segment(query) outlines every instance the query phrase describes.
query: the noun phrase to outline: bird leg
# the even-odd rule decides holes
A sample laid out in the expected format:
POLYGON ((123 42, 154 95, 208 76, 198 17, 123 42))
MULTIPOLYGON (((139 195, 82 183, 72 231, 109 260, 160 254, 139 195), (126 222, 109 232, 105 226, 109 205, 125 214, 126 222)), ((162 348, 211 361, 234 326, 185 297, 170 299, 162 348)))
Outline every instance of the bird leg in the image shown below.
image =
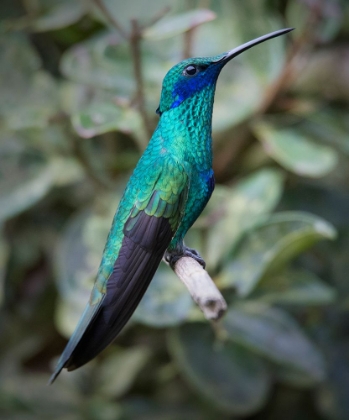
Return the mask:
POLYGON ((173 270, 175 265, 178 260, 184 257, 189 257, 195 259, 205 270, 206 264, 204 260, 196 250, 191 248, 187 247, 183 244, 183 246, 179 249, 167 249, 164 255, 164 260, 168 263, 173 270))

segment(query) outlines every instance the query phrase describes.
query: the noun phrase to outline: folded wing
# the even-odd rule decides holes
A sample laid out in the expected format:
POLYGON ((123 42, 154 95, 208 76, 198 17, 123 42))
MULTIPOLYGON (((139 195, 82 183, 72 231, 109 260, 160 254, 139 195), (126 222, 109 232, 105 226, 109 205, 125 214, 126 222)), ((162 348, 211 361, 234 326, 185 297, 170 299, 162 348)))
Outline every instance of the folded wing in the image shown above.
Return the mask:
POLYGON ((67 345, 50 380, 51 384, 63 368, 73 370, 85 364, 111 343, 132 315, 145 292, 173 236, 179 225, 187 193, 188 177, 183 168, 177 165, 172 165, 169 172, 167 164, 161 171, 152 186, 140 184, 139 192, 123 228, 122 242, 111 273, 106 282, 104 293, 98 292, 96 283, 92 292, 90 301, 75 331, 67 345))

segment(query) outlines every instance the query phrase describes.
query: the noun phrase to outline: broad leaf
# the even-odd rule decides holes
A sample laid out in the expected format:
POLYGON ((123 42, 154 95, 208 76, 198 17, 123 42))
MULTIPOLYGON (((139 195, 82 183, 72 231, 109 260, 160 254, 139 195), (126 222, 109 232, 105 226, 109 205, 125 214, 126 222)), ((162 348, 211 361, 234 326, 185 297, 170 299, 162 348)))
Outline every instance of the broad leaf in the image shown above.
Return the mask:
POLYGON ((197 392, 201 394, 205 400, 223 411, 237 415, 247 415, 255 412, 265 403, 270 387, 270 378, 265 365, 259 357, 240 346, 228 341, 224 342, 216 341, 210 326, 198 323, 192 323, 172 331, 169 337, 169 350, 173 355, 181 372, 197 392))
MULTIPOLYGON (((103 0, 106 9, 111 16, 116 20, 126 33, 131 32, 130 23, 132 19, 137 19, 142 26, 149 24, 159 13, 167 8, 175 11, 179 4, 179 0, 162 0, 161 3, 157 0, 147 0, 147 2, 141 2, 137 0, 130 0, 126 1, 120 0, 103 0)), ((91 3, 91 9, 96 17, 107 24, 109 24, 109 22, 99 8, 93 3, 91 3)))
POLYGON ((296 270, 286 270, 282 273, 266 277, 261 281, 251 296, 251 298, 256 298, 265 302, 290 305, 289 304, 298 306, 302 305, 306 306, 311 305, 323 305, 332 303, 336 297, 336 293, 335 289, 331 287, 321 280, 312 272, 302 269, 296 270))
POLYGON ((58 111, 57 88, 56 83, 52 77, 47 73, 39 69, 40 65, 40 61, 37 55, 24 35, 14 34, 0 36, 0 61, 3 63, 0 70, 0 93, 2 99, 0 105, 0 116, 4 119, 5 127, 16 130, 31 127, 43 127, 47 126, 50 118, 58 111))
POLYGON ((61 63, 61 70, 65 76, 74 81, 101 88, 111 89, 118 92, 121 95, 130 94, 134 86, 132 74, 132 64, 127 46, 119 36, 113 32, 103 32, 103 33, 79 44, 76 44, 65 52, 62 57, 61 63))
POLYGON ((93 104, 72 116, 72 124, 79 135, 84 138, 90 138, 96 135, 116 130, 129 134, 134 134, 140 142, 143 148, 145 148, 147 141, 143 128, 142 121, 139 113, 135 110, 131 108, 123 108, 111 103, 93 103, 93 104))
POLYGON ((332 109, 326 109, 310 116, 306 122, 308 129, 313 136, 316 136, 325 141, 329 144, 338 148, 342 152, 349 156, 349 124, 347 114, 338 109, 330 110, 332 109))
POLYGON ((60 296, 55 314, 57 327, 63 335, 69 337, 73 331, 89 299, 96 275, 101 259, 103 250, 112 221, 120 196, 123 186, 121 182, 116 188, 115 196, 100 196, 94 207, 77 213, 69 220, 62 233, 55 256, 56 278, 57 286, 60 296))
POLYGON ((56 309, 55 319, 58 330, 66 337, 70 337, 75 328, 88 301, 98 267, 98 259, 92 258, 93 254, 89 254, 89 250, 83 240, 83 235, 86 224, 90 216, 90 212, 84 212, 75 216, 68 224, 63 232, 56 254, 57 286, 61 296, 56 309))
MULTIPOLYGON (((107 32, 104 32, 85 41, 75 45, 63 54, 60 65, 62 73, 69 79, 80 84, 84 84, 92 88, 106 89, 115 95, 129 98, 133 97, 136 87, 134 76, 134 70, 129 49, 129 45, 114 31, 107 32)), ((144 42, 142 50, 142 63, 144 79, 144 85, 147 101, 147 105, 153 113, 157 107, 162 81, 171 64, 172 59, 171 54, 174 48, 170 48, 164 52, 149 42, 144 42)), ((91 92, 84 98, 86 102, 80 105, 90 105, 90 100, 91 92)))
POLYGON ((222 324, 229 334, 229 339, 240 344, 280 365, 288 367, 301 372, 314 382, 322 380, 325 373, 324 361, 322 355, 306 336, 292 318, 285 312, 279 309, 273 308, 257 303, 251 303, 235 306, 229 310, 223 320, 222 324))
POLYGON ((98 394, 112 398, 118 398, 127 392, 132 385, 137 375, 145 365, 149 359, 150 353, 148 349, 144 347, 130 347, 124 350, 118 349, 115 351, 104 360, 99 369, 98 394))
POLYGON ((323 362, 323 366, 321 375, 319 376, 314 375, 314 372, 307 371, 304 369, 299 369, 285 365, 276 364, 272 364, 271 368, 273 373, 274 379, 279 383, 284 384, 288 386, 295 387, 300 389, 304 389, 318 387, 320 383, 322 383, 326 376, 326 367, 323 362))
POLYGON ((166 38, 181 34, 182 33, 194 28, 204 23, 212 20, 216 17, 215 13, 210 10, 206 9, 196 9, 178 15, 166 16, 152 26, 147 28, 144 32, 144 37, 150 39, 154 39, 154 40, 166 38))
POLYGON ((219 285, 224 286, 235 287, 241 296, 246 296, 255 288, 259 281, 276 273, 298 254, 309 248, 317 242, 324 239, 334 239, 337 233, 332 226, 321 218, 302 212, 285 212, 272 215, 267 221, 262 223, 256 228, 247 233, 239 245, 234 255, 232 260, 224 269, 219 280, 219 285))
POLYGON ((317 178, 325 175, 332 171, 336 165, 337 161, 337 154, 332 148, 314 143, 308 137, 304 136, 301 132, 294 129, 279 129, 263 122, 255 125, 254 130, 257 137, 263 143, 265 150, 270 156, 287 169, 299 175, 317 178))
POLYGON ((29 208, 46 195, 53 185, 54 181, 54 173, 53 169, 46 161, 43 155, 34 148, 25 147, 23 143, 19 137, 9 133, 1 133, 0 160, 0 221, 3 221, 29 208))
POLYGON ((209 267, 214 267, 228 256, 245 231, 257 224, 260 216, 267 214, 273 209, 278 202, 282 193, 283 181, 283 176, 279 171, 271 169, 263 169, 245 178, 232 188, 221 187, 214 192, 207 209, 203 215, 210 214, 207 218, 207 222, 210 226, 207 236, 207 244, 206 261, 209 267))
POLYGON ((86 11, 82 1, 79 0, 72 2, 70 0, 62 1, 50 8, 38 18, 33 21, 30 26, 34 31, 39 32, 43 32, 47 31, 60 29, 73 24, 79 20, 83 17, 86 11))

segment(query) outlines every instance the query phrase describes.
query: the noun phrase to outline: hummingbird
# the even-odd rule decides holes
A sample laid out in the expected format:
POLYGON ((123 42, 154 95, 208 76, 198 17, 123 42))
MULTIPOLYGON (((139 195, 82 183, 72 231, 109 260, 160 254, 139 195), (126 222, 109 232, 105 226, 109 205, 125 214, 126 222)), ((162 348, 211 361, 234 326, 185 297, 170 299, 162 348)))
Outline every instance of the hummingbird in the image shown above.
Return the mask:
POLYGON ((74 332, 64 350, 50 379, 51 384, 65 367, 68 371, 75 370, 92 359, 114 340, 134 312, 163 258, 173 267, 180 258, 188 256, 196 260, 205 268, 205 262, 196 250, 186 247, 183 242, 185 234, 201 213, 210 198, 215 186, 214 174, 212 168, 212 114, 216 84, 220 72, 229 61, 243 52, 263 42, 290 32, 294 28, 286 28, 262 36, 217 56, 186 59, 170 69, 164 78, 159 106, 156 112, 160 117, 157 127, 127 184, 112 223, 90 298, 74 332))

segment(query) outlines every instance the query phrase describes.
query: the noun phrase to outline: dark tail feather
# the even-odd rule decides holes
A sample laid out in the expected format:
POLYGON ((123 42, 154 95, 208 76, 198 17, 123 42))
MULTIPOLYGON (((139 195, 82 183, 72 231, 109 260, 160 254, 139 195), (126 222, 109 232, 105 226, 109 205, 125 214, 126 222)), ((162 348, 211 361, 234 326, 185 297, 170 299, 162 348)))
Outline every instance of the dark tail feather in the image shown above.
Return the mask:
POLYGON ((64 350, 58 362, 54 372, 50 378, 47 384, 52 384, 55 380, 61 371, 66 365, 67 362, 71 356, 75 348, 83 336, 85 331, 88 327, 92 320, 98 312, 101 302, 99 304, 92 306, 88 303, 86 307, 74 332, 64 350))
POLYGON ((51 384, 64 367, 71 371, 87 363, 112 342, 130 318, 147 289, 152 278, 173 235, 168 219, 150 216, 142 212, 138 217, 134 226, 129 231, 125 229, 123 241, 111 275, 107 282, 107 290, 103 299, 97 307, 92 307, 88 305, 76 330, 67 345, 50 380, 51 384))
MULTIPOLYGON (((92 359, 113 341, 118 334, 125 325, 137 307, 155 273, 156 270, 161 261, 162 255, 151 255, 144 253, 143 260, 141 266, 145 269, 141 275, 133 277, 127 288, 122 295, 117 296, 112 309, 108 304, 107 299, 104 300, 100 311, 79 342, 65 367, 70 371, 78 368, 92 359), (116 316, 115 322, 106 322, 110 316, 110 312, 116 316)), ((107 289, 107 297, 110 292, 107 289)), ((109 290, 109 281, 107 288, 109 290)), ((115 290, 116 294, 119 291, 115 290)))

